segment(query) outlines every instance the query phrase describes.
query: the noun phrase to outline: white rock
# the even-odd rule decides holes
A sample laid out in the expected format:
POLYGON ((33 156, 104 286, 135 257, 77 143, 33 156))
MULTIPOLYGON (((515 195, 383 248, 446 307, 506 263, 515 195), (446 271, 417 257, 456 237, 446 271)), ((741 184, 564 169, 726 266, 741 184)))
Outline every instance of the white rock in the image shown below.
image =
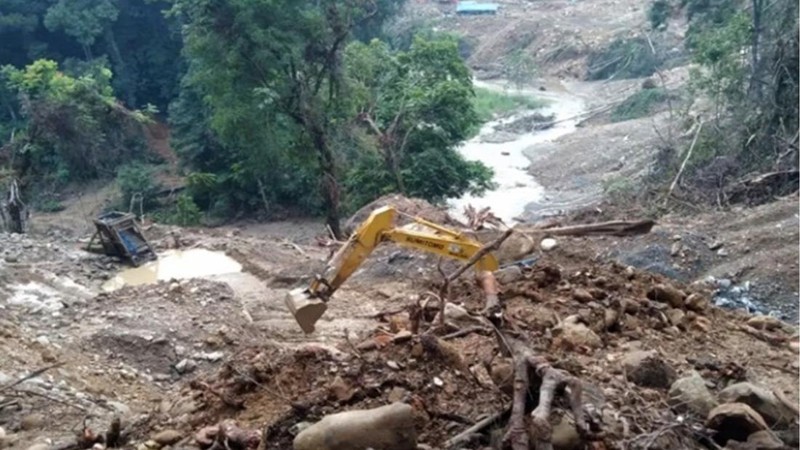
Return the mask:
POLYGON ((540 246, 541 250, 546 252, 554 249, 558 246, 558 242, 555 239, 551 238, 546 238, 541 241, 540 246))

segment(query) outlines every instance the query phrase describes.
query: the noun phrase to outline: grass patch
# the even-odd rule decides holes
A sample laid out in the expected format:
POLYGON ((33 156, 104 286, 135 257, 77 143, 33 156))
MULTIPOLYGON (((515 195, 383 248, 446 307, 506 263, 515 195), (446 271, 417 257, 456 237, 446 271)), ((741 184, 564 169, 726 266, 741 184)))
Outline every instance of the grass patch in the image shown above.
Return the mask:
POLYGON ((544 100, 526 95, 495 91, 490 89, 475 87, 475 95, 472 100, 475 111, 479 120, 479 124, 471 131, 471 135, 477 135, 481 125, 492 120, 497 116, 506 116, 514 113, 518 111, 535 109, 543 107, 546 103, 544 100))
POLYGON ((633 94, 613 109, 611 116, 611 122, 619 122, 649 116, 655 107, 667 101, 669 95, 664 88, 655 88, 653 89, 643 89, 633 94))

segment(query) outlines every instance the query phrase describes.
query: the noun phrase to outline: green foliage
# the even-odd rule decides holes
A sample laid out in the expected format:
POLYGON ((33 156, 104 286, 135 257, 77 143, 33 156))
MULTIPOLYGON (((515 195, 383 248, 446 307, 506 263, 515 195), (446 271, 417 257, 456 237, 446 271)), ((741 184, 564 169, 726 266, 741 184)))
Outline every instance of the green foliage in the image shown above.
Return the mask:
POLYGON ((126 110, 118 105, 110 85, 111 71, 104 67, 90 66, 84 74, 73 76, 61 72, 56 61, 38 60, 23 69, 5 66, 2 71, 7 87, 21 99, 21 117, 27 121, 11 148, 16 153, 15 168, 22 176, 35 175, 34 183, 46 184, 52 187, 71 181, 113 176, 118 165, 144 156, 141 122, 148 118, 143 114, 126 110))
POLYGON ((631 95, 613 109, 611 115, 612 122, 619 122, 649 116, 655 107, 667 101, 669 95, 664 88, 654 88, 652 89, 643 89, 631 95))
POLYGON ((56 199, 51 198, 47 198, 35 205, 36 209, 43 212, 47 212, 52 213, 61 211, 65 209, 62 203, 56 199))
POLYGON ((177 94, 178 83, 183 71, 183 63, 180 57, 181 41, 178 22, 167 19, 162 12, 172 4, 171 0, 0 0, 0 62, 20 68, 42 58, 55 61, 68 72, 82 74, 82 70, 71 70, 73 66, 84 64, 101 64, 112 68, 116 75, 112 82, 116 96, 124 101, 129 108, 141 107, 149 103, 166 112, 170 100, 177 94))
POLYGON ((155 206, 155 195, 160 189, 153 177, 154 172, 153 168, 139 163, 133 163, 120 166, 118 170, 116 180, 121 196, 119 202, 120 207, 127 210, 130 204, 131 200, 135 196, 141 196, 144 208, 155 206))
POLYGON ((742 51, 750 41, 751 32, 748 17, 743 14, 735 14, 725 24, 707 29, 695 35, 691 40, 693 48, 693 61, 701 67, 692 71, 692 78, 693 86, 708 93, 720 107, 724 107, 726 103, 741 101, 746 92, 747 72, 747 62, 742 51))
POLYGON ((650 5, 647 12, 648 19, 653 29, 659 29, 663 27, 666 28, 667 22, 672 12, 672 6, 669 0, 654 0, 650 5))
POLYGON ((113 0, 59 0, 48 9, 44 17, 44 24, 51 31, 62 31, 69 36, 74 38, 80 44, 88 49, 95 41, 118 17, 119 11, 113 0))
POLYGON ((199 224, 202 215, 200 209, 190 196, 182 193, 177 199, 174 212, 169 222, 182 226, 194 226, 199 224))
MULTIPOLYGON (((523 110, 527 110, 540 108, 545 105, 545 101, 526 95, 506 93, 484 88, 476 88, 474 97, 472 103, 477 115, 479 124, 485 123, 491 120, 496 116, 502 116, 523 110)), ((479 127, 475 127, 471 130, 473 134, 477 133, 479 127)))
POLYGON ((634 181, 628 177, 614 177, 603 180, 603 191, 606 197, 611 200, 618 203, 623 203, 631 200, 636 194, 637 187, 634 181))
POLYGON ((660 59, 652 50, 645 37, 633 37, 629 38, 618 38, 612 41, 606 49, 593 53, 588 57, 588 69, 587 78, 591 80, 598 80, 614 78, 619 79, 635 78, 649 76, 655 72, 661 63, 660 59))
POLYGON ((362 131, 373 139, 371 145, 367 140, 358 153, 352 156, 354 164, 347 174, 345 186, 351 208, 356 208, 385 193, 397 191, 435 201, 485 188, 488 170, 481 164, 465 162, 455 150, 455 146, 469 136, 480 120, 473 105, 473 91, 470 73, 459 56, 457 39, 451 36, 438 36, 432 39, 417 36, 407 51, 391 51, 388 45, 375 40, 367 44, 356 42, 348 46, 345 55, 347 85, 350 90, 362 131), (429 176, 433 171, 440 175, 429 176))

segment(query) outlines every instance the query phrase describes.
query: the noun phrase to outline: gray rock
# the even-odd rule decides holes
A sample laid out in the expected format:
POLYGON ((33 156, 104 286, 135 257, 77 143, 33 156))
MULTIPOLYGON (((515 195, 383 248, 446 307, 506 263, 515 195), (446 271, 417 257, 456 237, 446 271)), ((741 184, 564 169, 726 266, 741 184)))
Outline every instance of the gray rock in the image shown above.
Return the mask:
POLYGON ((579 433, 573 420, 565 414, 561 416, 560 421, 553 426, 551 440, 554 450, 579 450, 584 448, 585 444, 579 433))
POLYGON ((745 445, 748 449, 757 450, 777 450, 786 448, 784 443, 770 431, 760 431, 753 433, 749 436, 745 445))
POLYGON ((677 377, 674 369, 665 362, 653 349, 649 351, 634 351, 628 354, 623 358, 622 363, 628 380, 640 386, 654 388, 661 388, 666 389, 670 387, 677 377))
POLYGON ((681 326, 685 317, 685 312, 681 309, 671 308, 665 312, 668 318, 670 323, 675 326, 681 326))
POLYGON ((27 447, 26 450, 49 450, 51 446, 45 443, 37 443, 27 447))
POLYGON ((669 393, 668 402, 673 409, 681 413, 690 412, 695 414, 700 417, 707 417, 710 411, 717 406, 717 401, 708 389, 705 381, 700 374, 696 372, 692 372, 690 376, 684 377, 675 381, 670 388, 669 393))
POLYGON ((780 425, 786 425, 792 422, 796 419, 796 414, 786 405, 772 392, 768 389, 748 382, 742 382, 731 385, 724 389, 719 393, 719 397, 722 402, 731 403, 743 403, 748 405, 761 415, 766 423, 771 426, 780 425))
POLYGON ((175 368, 178 373, 181 374, 189 373, 193 371, 197 368, 197 364, 191 359, 185 358, 176 364, 175 368))
POLYGON ((34 414, 30 414, 22 418, 20 422, 20 428, 27 431, 40 429, 44 426, 45 422, 45 417, 43 414, 35 413, 34 414))
POLYGON ((684 292, 668 284, 655 284, 647 293, 647 298, 651 300, 666 303, 675 308, 682 308, 684 305, 684 299, 686 295, 684 292))
POLYGON ((413 408, 409 405, 402 403, 395 403, 374 409, 349 411, 326 416, 322 420, 300 432, 294 440, 293 445, 294 450, 366 450, 370 448, 388 450, 417 450, 416 433, 414 426, 413 408))
POLYGON ((555 335, 554 344, 560 346, 566 349, 573 349, 582 347, 593 348, 598 348, 602 346, 602 341, 598 335, 584 324, 580 322, 580 318, 576 315, 565 318, 560 327, 553 329, 554 337, 555 335))
POLYGON ((114 401, 108 401, 107 403, 115 412, 121 416, 125 417, 130 416, 132 412, 130 408, 125 404, 120 402, 114 401))
POLYGON ((168 429, 160 432, 153 436, 151 439, 162 446, 167 445, 172 445, 178 442, 183 438, 183 434, 176 430, 172 429, 168 429))

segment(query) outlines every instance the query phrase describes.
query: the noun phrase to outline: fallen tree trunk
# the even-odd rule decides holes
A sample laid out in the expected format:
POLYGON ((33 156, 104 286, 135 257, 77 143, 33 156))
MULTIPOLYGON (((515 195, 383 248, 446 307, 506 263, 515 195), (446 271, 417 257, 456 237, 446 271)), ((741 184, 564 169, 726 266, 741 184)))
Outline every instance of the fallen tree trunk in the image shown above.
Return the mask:
POLYGON ((586 236, 597 235, 628 236, 649 233, 656 222, 652 220, 643 220, 639 221, 613 221, 590 224, 543 229, 520 230, 525 233, 531 233, 554 236, 586 236))

